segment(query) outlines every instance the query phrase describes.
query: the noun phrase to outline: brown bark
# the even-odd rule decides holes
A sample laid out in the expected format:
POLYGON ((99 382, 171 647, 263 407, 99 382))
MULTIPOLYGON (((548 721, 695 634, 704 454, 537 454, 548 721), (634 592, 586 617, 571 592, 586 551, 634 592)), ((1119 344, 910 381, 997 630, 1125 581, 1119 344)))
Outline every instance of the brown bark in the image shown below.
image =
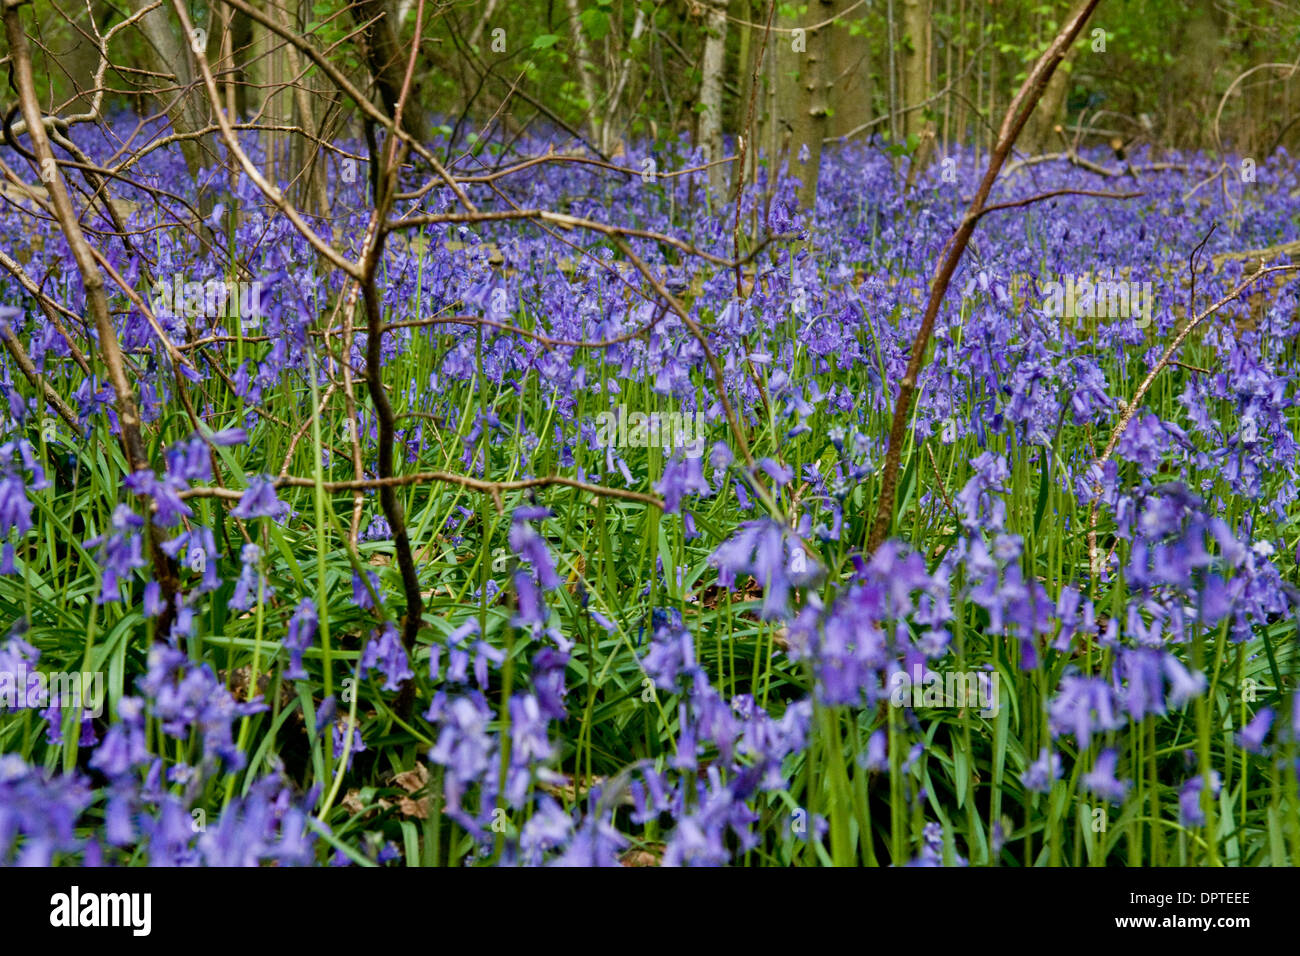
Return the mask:
POLYGON ((873 119, 870 44, 865 33, 852 34, 851 25, 867 21, 868 8, 864 5, 851 13, 832 29, 829 54, 830 72, 832 80, 831 99, 832 113, 828 121, 827 135, 832 138, 844 135, 873 119))
MULTIPOLYGON (((211 125, 205 99, 195 91, 195 75, 191 53, 192 38, 181 36, 174 28, 166 6, 160 4, 139 19, 139 28, 147 42, 144 46, 150 67, 155 72, 174 77, 175 89, 158 90, 157 96, 176 132, 192 134, 211 125)), ((210 165, 216 158, 208 137, 185 139, 179 144, 189 172, 194 176, 204 165, 210 165)), ((149 6, 151 0, 128 0, 133 13, 149 6)))
POLYGON ((843 0, 817 0, 808 4, 804 27, 806 48, 799 63, 796 107, 791 118, 791 134, 792 168, 801 181, 799 195, 801 206, 812 209, 816 199, 822 143, 826 136, 830 107, 830 92, 833 80, 830 64, 830 36, 836 25, 833 21, 846 4, 843 0))
POLYGON ((919 137, 932 130, 924 109, 917 108, 930 97, 931 17, 931 0, 902 0, 903 36, 901 63, 903 105, 906 110, 903 116, 903 135, 908 138, 919 137))
MULTIPOLYGON (((404 47, 400 38, 400 24, 396 23, 392 8, 381 0, 358 0, 349 7, 352 17, 359 26, 374 20, 358 37, 359 46, 372 76, 386 113, 391 117, 395 113, 405 78, 405 68, 409 55, 409 47, 404 47)), ((419 84, 412 81, 409 107, 403 111, 402 128, 416 140, 424 141, 424 125, 421 118, 419 84)))
POLYGON ((591 71, 595 68, 595 63, 579 17, 580 11, 578 0, 566 0, 571 36, 574 46, 574 59, 584 98, 587 102, 587 123, 592 141, 602 154, 609 154, 601 123, 601 116, 596 89, 591 71))
MULTIPOLYGON (((1074 62, 1083 44, 1076 42, 1067 53, 1060 66, 1052 76, 1037 108, 1027 124, 1020 143, 1026 153, 1033 155, 1044 153, 1059 145, 1059 138, 1053 129, 1062 121, 1062 111, 1066 101, 1074 62)), ((1082 0, 1075 5, 1067 18, 1076 16, 1082 5, 1082 0)))
MULTIPOLYGON (((723 152, 722 129, 722 108, 727 26, 727 0, 709 0, 705 17, 706 36, 701 64, 701 75, 697 143, 704 148, 708 161, 713 162, 722 158, 723 152)), ((708 176, 710 191, 715 200, 721 197, 725 179, 725 169, 721 166, 711 166, 708 176)))

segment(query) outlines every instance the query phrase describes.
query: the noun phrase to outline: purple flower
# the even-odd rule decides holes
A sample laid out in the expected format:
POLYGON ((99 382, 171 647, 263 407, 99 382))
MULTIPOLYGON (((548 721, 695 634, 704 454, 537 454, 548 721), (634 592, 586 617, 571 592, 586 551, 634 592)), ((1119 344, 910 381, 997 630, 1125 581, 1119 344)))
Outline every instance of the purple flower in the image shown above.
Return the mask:
POLYGON ((1022 783, 1028 791, 1046 794, 1050 792, 1052 785, 1061 776, 1061 763, 1059 755, 1051 752, 1046 746, 1040 749, 1039 759, 1030 764, 1022 776, 1022 783))
POLYGON ((1171 707, 1180 708, 1189 701, 1204 692, 1206 688, 1206 676, 1200 672, 1190 673, 1172 653, 1167 653, 1164 658, 1164 668, 1170 683, 1168 702, 1171 707))
POLYGON ((257 517, 266 517, 278 519, 287 514, 288 506, 279 500, 276 494, 274 484, 271 479, 261 476, 254 476, 249 479, 248 486, 241 496, 239 503, 232 511, 233 515, 245 520, 250 520, 257 517))
MULTIPOLYGON (((945 865, 944 854, 944 841, 943 828, 940 823, 926 823, 923 829, 923 846, 918 857, 908 862, 906 867, 940 867, 945 865)), ((954 865, 959 867, 968 865, 967 860, 953 850, 952 859, 954 865)))
POLYGON ((709 559, 711 564, 718 569, 718 583, 725 588, 733 587, 739 574, 751 573, 765 590, 761 616, 766 619, 780 618, 789 615, 789 593, 797 575, 793 572, 787 559, 786 539, 789 532, 781 524, 767 518, 744 522, 733 537, 715 550, 709 559))
POLYGON ((970 461, 975 473, 953 499, 961 514, 963 525, 969 530, 981 529, 999 531, 1005 526, 1006 503, 993 493, 1006 493, 1005 481, 1010 477, 1010 469, 1005 458, 990 452, 984 452, 970 461))
POLYGON ((354 570, 352 577, 352 589, 354 602, 361 610, 368 610, 376 606, 372 593, 382 596, 379 578, 375 572, 365 570, 366 579, 361 578, 354 570), (369 582, 369 588, 366 582, 367 578, 369 582))
POLYGON ((478 819, 462 806, 462 799, 469 786, 482 780, 485 784, 483 796, 485 802, 491 799, 497 764, 497 738, 487 730, 492 717, 491 708, 482 694, 455 698, 431 718, 438 729, 438 737, 428 756, 430 761, 444 768, 444 792, 447 814, 472 833, 482 835, 483 831, 478 819))
MULTIPOLYGON (((1200 774, 1188 780, 1180 791, 1179 798, 1180 815, 1184 824, 1190 826, 1201 826, 1205 824, 1205 815, 1201 807, 1201 795, 1204 788, 1205 778, 1200 774)), ((1216 799, 1221 788, 1221 779, 1218 771, 1210 771, 1210 796, 1216 799)))
POLYGON ((362 653, 359 670, 361 676, 364 680, 371 669, 378 668, 385 678, 383 689, 389 691, 398 690, 403 682, 411 679, 415 676, 409 666, 406 653, 396 626, 391 622, 385 622, 379 630, 371 633, 371 638, 362 653))
POLYGON ((28 498, 23 481, 15 475, 0 477, 0 533, 7 534, 15 529, 20 535, 25 534, 33 527, 31 519, 32 503, 28 498))
POLYGON ((103 572, 99 604, 121 600, 120 585, 131 578, 133 572, 146 566, 142 550, 142 537, 138 531, 144 524, 144 520, 124 504, 117 506, 113 513, 110 532, 95 537, 85 542, 87 547, 99 547, 103 572))
POLYGON ((720 867, 730 862, 730 855, 723 843, 723 831, 715 826, 705 827, 697 817, 687 817, 678 823, 665 850, 662 862, 664 867, 703 866, 720 867))
POLYGON ((1119 663, 1118 671, 1126 678, 1126 685, 1120 694, 1133 721, 1140 720, 1149 713, 1163 716, 1165 708, 1163 652, 1147 648, 1131 649, 1123 648, 1118 651, 1119 663))
POLYGON ((865 753, 860 756, 859 761, 863 767, 871 771, 880 772, 886 771, 889 767, 887 735, 883 729, 878 729, 869 736, 865 753))
POLYGON ((1081 748, 1088 748, 1093 732, 1115 730, 1123 726, 1123 718, 1118 714, 1111 686, 1103 679, 1067 675, 1062 678, 1060 689, 1049 707, 1049 723, 1054 737, 1071 732, 1081 748))
POLYGON ((0 864, 41 867, 51 866, 57 854, 76 852, 82 845, 76 834, 77 822, 92 801, 93 794, 85 779, 77 773, 53 777, 42 770, 30 767, 16 754, 0 755, 0 864))
POLYGON ((216 590, 222 582, 217 572, 217 565, 221 555, 217 548, 212 530, 206 526, 194 525, 162 544, 163 550, 191 572, 201 574, 201 580, 194 589, 195 593, 201 594, 216 590))
POLYGON ((356 755, 367 750, 358 726, 353 724, 350 745, 345 741, 344 736, 349 722, 345 717, 331 722, 331 730, 335 754, 342 754, 346 746, 348 750, 347 769, 351 768, 356 755))
POLYGON ((149 705, 149 712, 161 722, 163 731, 175 739, 185 739, 193 729, 201 733, 205 754, 214 759, 221 758, 231 770, 243 769, 246 758, 233 741, 230 724, 236 719, 266 710, 265 702, 258 700, 242 703, 236 701, 207 664, 193 665, 184 653, 162 644, 156 644, 149 650, 146 675, 137 679, 137 686, 149 705))
POLYGON ((551 514, 547 509, 532 507, 521 507, 514 512, 508 538, 509 546, 520 559, 520 566, 514 574, 517 602, 516 625, 523 627, 542 628, 548 617, 548 612, 542 600, 542 593, 559 587, 562 581, 557 573, 545 539, 533 526, 532 521, 540 522, 551 514))
POLYGON ((672 692, 677 689, 677 680, 680 675, 691 676, 697 672, 692 634, 683 625, 680 612, 675 609, 656 608, 652 613, 653 630, 650 648, 642 663, 645 672, 661 690, 672 692))
POLYGON ((1122 803, 1131 783, 1115 778, 1115 772, 1118 756, 1114 749, 1106 749, 1098 756, 1091 771, 1081 778, 1084 788, 1098 797, 1112 803, 1122 803))
POLYGON ((313 835, 308 831, 306 813, 291 796, 283 782, 273 776, 255 782, 246 795, 231 801, 215 822, 211 821, 197 839, 196 847, 205 865, 220 867, 250 867, 273 861, 283 865, 302 865, 314 862, 313 835))
POLYGON ((534 772, 553 756, 554 751, 548 735, 549 720, 542 712, 536 698, 530 694, 515 694, 509 704, 511 721, 510 734, 511 741, 510 764, 505 791, 506 800, 514 807, 519 808, 524 806, 527 794, 534 772))
POLYGON ((519 843, 522 864, 529 866, 540 866, 550 852, 561 849, 568 843, 573 831, 573 821, 551 797, 544 794, 538 798, 536 809, 521 830, 519 843))
POLYGON ((192 517, 193 511, 179 496, 179 492, 187 488, 189 484, 183 479, 170 473, 160 480, 152 470, 142 468, 126 478, 123 482, 129 490, 153 500, 155 517, 157 523, 164 527, 174 527, 183 519, 192 517))
POLYGON ((285 677, 295 680, 306 680, 308 675, 302 667, 304 653, 312 644, 317 633, 318 617, 314 601, 304 597, 290 619, 283 645, 290 655, 290 666, 285 672, 285 677))
POLYGON ((214 432, 209 438, 213 445, 226 447, 240 445, 248 441, 247 431, 241 427, 233 427, 214 432))
POLYGON ((90 765, 111 778, 124 776, 133 769, 149 761, 150 755, 145 744, 144 701, 136 697, 123 697, 118 704, 118 721, 110 726, 102 742, 90 760, 90 765))
POLYGON ((255 602, 270 595, 272 589, 262 582, 259 565, 261 558, 260 547, 251 543, 246 543, 241 550, 241 570, 229 603, 230 608, 241 611, 250 609, 255 602))
POLYGON ((588 811, 565 851, 551 865, 562 867, 619 867, 619 853, 628 843, 627 838, 618 832, 603 816, 588 811))
POLYGON ((1238 742, 1241 747, 1251 753, 1262 753, 1264 749, 1264 740, 1270 729, 1275 717, 1275 710, 1270 707, 1263 707, 1254 717, 1238 734, 1238 742))
POLYGON ((671 515, 679 512, 683 497, 690 494, 707 495, 711 493, 711 489, 703 475, 699 457, 690 457, 680 458, 674 457, 665 464, 662 479, 654 484, 654 489, 665 497, 665 511, 671 515))

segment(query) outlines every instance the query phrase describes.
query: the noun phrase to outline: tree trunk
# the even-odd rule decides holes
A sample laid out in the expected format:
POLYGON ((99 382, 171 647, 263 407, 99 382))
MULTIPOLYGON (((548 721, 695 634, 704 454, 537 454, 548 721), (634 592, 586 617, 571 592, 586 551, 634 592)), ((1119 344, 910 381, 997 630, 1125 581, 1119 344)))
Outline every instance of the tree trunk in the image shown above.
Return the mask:
MULTIPOLYGON (((1054 128, 1061 120, 1062 109, 1068 95, 1074 60, 1083 43, 1079 41, 1075 43, 1052 76, 1035 111, 1030 117, 1021 136, 1021 147, 1031 155, 1038 155, 1058 147, 1054 128)), ((1067 20, 1076 16, 1083 5, 1079 0, 1067 16, 1067 20)))
POLYGON ((603 153, 608 153, 604 139, 595 85, 591 72, 594 67, 594 61, 582 27, 578 0, 565 0, 569 15, 569 24, 574 47, 576 66, 584 98, 587 102, 587 122, 592 142, 603 153))
POLYGON ((928 126, 924 110, 919 108, 930 96, 929 70, 931 53, 930 0, 902 0, 903 12, 903 41, 901 45, 903 92, 902 99, 905 112, 903 118, 903 132, 905 137, 920 136, 928 126))
POLYGON ((817 0, 809 3, 806 16, 806 48, 799 69, 799 104, 792 117, 791 147, 801 183, 799 194, 801 205, 811 210, 815 207, 822 143, 828 127, 830 89, 832 82, 829 53, 831 33, 836 24, 826 22, 836 17, 845 4, 844 0, 817 0))
MULTIPOLYGON (((174 131, 180 133, 194 133, 208 125, 209 110, 206 95, 201 85, 195 82, 196 69, 192 60, 190 38, 182 38, 173 26, 167 5, 157 5, 137 21, 146 41, 146 56, 153 72, 174 77, 176 90, 159 94, 159 99, 166 111, 174 131)), ((194 177, 202 167, 213 162, 216 156, 206 138, 181 140, 180 147, 190 174, 194 177)), ((135 12, 150 6, 148 0, 130 0, 130 8, 135 12)))
POLYGON ((871 47, 865 31, 855 36, 851 31, 852 25, 866 22, 869 8, 863 6, 854 11, 845 21, 833 27, 830 39, 831 103, 832 109, 827 131, 829 137, 840 137, 874 119, 872 103, 871 47))
POLYGON ((232 55, 235 61, 236 74, 233 80, 235 87, 235 111, 233 118, 243 119, 255 111, 261 99, 250 88, 249 64, 252 54, 252 47, 254 40, 254 25, 252 19, 240 12, 232 9, 231 32, 232 55))
MULTIPOLYGON (((701 64, 697 144, 703 148, 708 162, 715 162, 723 157, 722 124, 722 108, 725 62, 727 18, 727 0, 710 0, 705 15, 706 36, 701 64)), ((708 172, 708 180, 711 195, 715 201, 721 197, 725 181, 725 169, 721 166, 711 166, 708 172)))
POLYGON ((1061 112, 1068 93, 1074 52, 1071 51, 1051 79, 1037 108, 1027 124, 1020 144, 1021 148, 1030 155, 1038 155, 1049 151, 1057 145, 1058 137, 1054 131, 1061 120, 1061 112))
POLYGON ((904 40, 902 48, 903 105, 905 112, 903 118, 903 133, 910 147, 915 147, 908 173, 908 186, 912 184, 928 163, 933 150, 935 135, 934 125, 927 102, 931 95, 931 0, 903 0, 903 24, 904 40))
MULTIPOLYGON (((391 117, 394 113, 403 86, 410 49, 400 42, 400 26, 394 6, 381 0, 355 0, 349 8, 354 21, 360 25, 379 18, 358 35, 358 43, 379 94, 386 113, 391 117)), ((425 137, 418 83, 413 77, 408 106, 403 111, 402 128, 418 141, 425 137)))
MULTIPOLYGON (((65 114, 78 114, 89 111, 93 104, 93 90, 95 73, 99 64, 99 52, 94 36, 91 12, 84 6, 78 10, 75 6, 68 12, 70 37, 57 45, 53 44, 45 55, 58 64, 58 70, 63 73, 78 94, 61 113, 65 114)), ((52 96, 50 100, 43 104, 48 112, 52 112, 58 104, 52 96)), ((106 82, 111 77, 106 73, 106 82)))
POLYGON ((886 11, 886 42, 887 52, 889 139, 891 144, 896 142, 899 134, 898 73, 896 60, 897 42, 894 0, 887 0, 886 11))
MULTIPOLYGON (((602 122, 609 148, 613 147, 615 138, 621 135, 627 126, 626 111, 622 109, 626 95, 629 101, 632 97, 629 82, 638 46, 649 24, 649 19, 644 9, 638 6, 629 38, 621 51, 617 77, 613 85, 602 122)), ((725 15, 722 22, 725 30, 725 15)))

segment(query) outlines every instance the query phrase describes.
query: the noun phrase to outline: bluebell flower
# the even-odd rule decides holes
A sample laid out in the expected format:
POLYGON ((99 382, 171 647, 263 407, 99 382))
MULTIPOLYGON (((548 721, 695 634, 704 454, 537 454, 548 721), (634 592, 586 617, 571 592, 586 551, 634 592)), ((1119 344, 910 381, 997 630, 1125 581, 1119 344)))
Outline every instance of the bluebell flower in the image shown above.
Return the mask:
POLYGON ((1114 776, 1118 755, 1114 749, 1108 749, 1101 752, 1094 763, 1093 769, 1081 778, 1084 788, 1096 796, 1109 802, 1117 804, 1123 802, 1130 786, 1129 781, 1121 781, 1114 776))
POLYGON ((571 837, 574 826, 573 820, 550 796, 543 794, 538 799, 535 810, 521 830, 519 840, 521 862, 528 866, 540 866, 552 852, 563 849, 571 837))
POLYGON ((236 610, 248 610, 261 598, 269 597, 272 589, 262 582, 260 571, 261 550, 256 544, 246 543, 241 550, 241 569, 232 594, 229 600, 229 606, 236 610))
MULTIPOLYGON (((1205 780, 1204 776, 1199 774, 1187 780, 1180 791, 1179 799, 1180 817, 1186 826, 1203 826, 1206 821, 1200 802, 1205 780)), ((1221 779, 1218 771, 1210 771, 1210 796, 1217 799, 1221 788, 1221 779)))
POLYGON ((677 456, 665 463, 662 479, 654 484, 654 490, 664 495, 664 509, 666 513, 674 514, 679 513, 682 499, 687 495, 710 495, 711 489, 703 475, 700 459, 696 457, 684 457, 677 456))
POLYGON ((379 579, 375 572, 368 570, 364 570, 365 579, 358 575, 354 569, 352 576, 352 586, 353 600, 357 607, 363 610, 374 609, 375 603, 372 593, 379 594, 382 600, 382 592, 379 579), (367 587, 367 579, 369 583, 367 587))
POLYGON ((683 625, 680 612, 674 608, 656 608, 652 613, 653 632, 649 651, 642 661, 643 668, 647 674, 661 690, 672 692, 676 690, 679 676, 691 676, 697 672, 692 634, 683 625))
POLYGON ((314 601, 305 597, 299 604, 289 622, 283 644, 284 648, 289 651, 290 662, 284 676, 293 680, 305 680, 309 676, 303 668, 303 657, 306 650, 311 647, 316 635, 318 626, 318 618, 314 601))
POLYGON ((371 633, 371 637, 363 651, 359 666, 359 674, 364 680, 371 669, 378 669, 385 678, 383 689, 390 691, 398 690, 402 683, 414 677, 397 628, 391 621, 387 621, 376 631, 371 633))
POLYGON ((733 537, 717 548, 710 557, 710 563, 718 569, 718 580, 721 587, 732 588, 740 574, 751 573, 764 589, 764 598, 760 616, 766 619, 783 617, 789 614, 789 594, 793 583, 792 572, 787 559, 786 539, 788 532, 782 525, 770 519, 765 518, 743 523, 733 537))
POLYGON ((252 476, 236 507, 232 510, 232 514, 244 520, 250 520, 257 517, 266 517, 278 520, 287 514, 288 506, 277 498, 273 481, 265 476, 252 476))
POLYGON ((134 571, 146 567, 147 563, 143 557, 142 540, 139 530, 144 524, 144 520, 124 504, 116 506, 110 524, 111 530, 85 542, 85 546, 99 549, 102 572, 102 584, 98 601, 102 604, 121 600, 120 585, 130 580, 134 571))
POLYGON ((1103 678, 1087 678, 1075 675, 1067 675, 1062 678, 1058 693, 1049 706, 1049 724, 1054 737, 1071 732, 1082 749, 1089 746, 1094 732, 1120 729, 1124 722, 1118 711, 1111 686, 1103 678))
POLYGON ((1237 735, 1238 742, 1241 747, 1251 753, 1262 753, 1264 749, 1264 741, 1268 734, 1275 717, 1275 710, 1270 707, 1264 707, 1259 710, 1252 719, 1237 735))
POLYGON ((1028 766, 1021 779, 1026 790, 1038 793, 1049 793, 1053 783, 1061 776, 1061 763, 1059 755, 1052 752, 1046 746, 1040 749, 1039 758, 1028 766))

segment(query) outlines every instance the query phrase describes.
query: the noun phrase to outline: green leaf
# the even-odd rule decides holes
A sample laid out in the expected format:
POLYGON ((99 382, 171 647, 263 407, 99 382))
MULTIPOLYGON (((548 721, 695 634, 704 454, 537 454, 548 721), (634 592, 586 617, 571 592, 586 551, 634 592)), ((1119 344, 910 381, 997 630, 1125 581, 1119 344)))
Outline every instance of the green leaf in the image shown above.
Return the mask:
POLYGON ((610 31, 609 15, 605 10, 599 7, 592 7, 585 10, 580 14, 579 18, 584 28, 593 39, 600 40, 607 36, 610 31))

